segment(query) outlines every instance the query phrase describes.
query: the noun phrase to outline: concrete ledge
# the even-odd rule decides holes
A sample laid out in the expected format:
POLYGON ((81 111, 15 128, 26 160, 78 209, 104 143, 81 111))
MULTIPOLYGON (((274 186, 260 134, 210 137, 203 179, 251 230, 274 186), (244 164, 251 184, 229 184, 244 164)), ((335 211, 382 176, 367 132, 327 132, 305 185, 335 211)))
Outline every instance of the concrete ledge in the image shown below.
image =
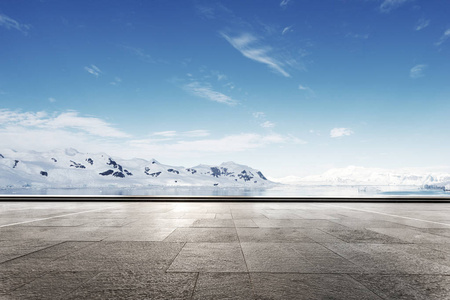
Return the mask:
POLYGON ((144 196, 102 195, 0 195, 0 201, 67 201, 78 202, 82 201, 105 202, 114 201, 139 202, 166 202, 170 201, 177 202, 347 202, 378 203, 450 203, 450 197, 437 197, 433 196, 427 197, 409 197, 405 196, 389 197, 277 197, 229 196, 144 196))

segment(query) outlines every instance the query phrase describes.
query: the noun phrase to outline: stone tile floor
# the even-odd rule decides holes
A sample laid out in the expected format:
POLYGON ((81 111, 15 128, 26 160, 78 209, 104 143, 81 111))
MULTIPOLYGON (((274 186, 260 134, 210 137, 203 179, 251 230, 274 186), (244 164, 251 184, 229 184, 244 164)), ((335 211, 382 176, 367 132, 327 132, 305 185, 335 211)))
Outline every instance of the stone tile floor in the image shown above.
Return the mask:
POLYGON ((360 203, 196 202, 0 202, 0 299, 359 299, 450 299, 450 203, 360 203))

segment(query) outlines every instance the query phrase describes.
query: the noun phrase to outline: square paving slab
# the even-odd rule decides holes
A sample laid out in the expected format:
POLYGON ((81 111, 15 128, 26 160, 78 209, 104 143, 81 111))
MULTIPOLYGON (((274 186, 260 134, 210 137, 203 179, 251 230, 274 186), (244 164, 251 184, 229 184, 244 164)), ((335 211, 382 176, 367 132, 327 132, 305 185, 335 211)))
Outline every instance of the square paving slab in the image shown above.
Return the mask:
POLYGON ((351 202, 331 203, 271 202, 267 200, 263 202, 16 202, 0 202, 0 299, 274 299, 450 299, 450 203, 359 203, 351 202))

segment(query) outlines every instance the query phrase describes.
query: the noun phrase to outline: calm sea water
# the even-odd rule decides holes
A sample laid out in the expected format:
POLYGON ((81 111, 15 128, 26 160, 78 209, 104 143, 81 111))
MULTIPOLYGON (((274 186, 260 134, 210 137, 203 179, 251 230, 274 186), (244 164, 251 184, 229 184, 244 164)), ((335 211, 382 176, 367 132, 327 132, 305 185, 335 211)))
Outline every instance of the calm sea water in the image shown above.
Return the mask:
POLYGON ((174 187, 134 188, 97 188, 75 189, 37 189, 29 188, 0 190, 0 194, 7 195, 117 195, 148 196, 238 196, 261 197, 379 197, 402 196, 431 196, 450 197, 450 192, 441 190, 423 189, 416 186, 310 186, 278 186, 273 188, 263 189, 225 188, 193 187, 174 187))

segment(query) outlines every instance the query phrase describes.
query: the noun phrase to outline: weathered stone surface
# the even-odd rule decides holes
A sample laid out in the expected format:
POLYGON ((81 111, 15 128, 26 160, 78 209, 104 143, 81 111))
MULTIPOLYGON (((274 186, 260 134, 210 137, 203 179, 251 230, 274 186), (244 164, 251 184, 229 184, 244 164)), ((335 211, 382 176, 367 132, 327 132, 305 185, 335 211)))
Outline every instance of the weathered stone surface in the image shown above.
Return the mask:
POLYGON ((68 203, 62 202, 3 202, 0 206, 0 299, 304 299, 450 299, 450 204, 412 203, 408 204, 390 203, 284 203, 267 201, 253 203, 219 202, 197 203, 151 202, 68 203))

